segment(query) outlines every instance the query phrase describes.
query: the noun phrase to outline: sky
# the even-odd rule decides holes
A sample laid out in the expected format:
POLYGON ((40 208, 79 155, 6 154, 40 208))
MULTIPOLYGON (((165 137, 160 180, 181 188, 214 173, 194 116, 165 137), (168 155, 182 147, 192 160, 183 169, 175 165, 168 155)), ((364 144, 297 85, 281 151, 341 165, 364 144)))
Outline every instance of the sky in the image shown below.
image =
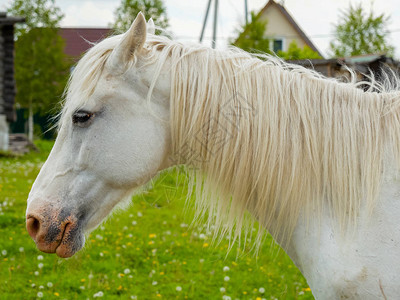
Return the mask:
MULTIPOLYGON (((399 0, 287 0, 278 2, 283 3, 287 10, 324 56, 329 56, 329 43, 332 39, 333 25, 338 23, 340 16, 340 10, 347 9, 351 3, 355 4, 361 2, 366 9, 373 11, 375 15, 383 13, 391 17, 388 28, 390 32, 389 41, 395 48, 395 57, 400 59, 400 9, 399 0)), ((61 8, 65 16, 61 23, 62 27, 106 27, 114 22, 114 12, 120 4, 120 0, 55 0, 56 5, 61 8)), ((163 0, 166 6, 170 24, 169 28, 177 39, 183 40, 198 41, 202 26, 208 0, 163 0)), ((219 0, 217 35, 217 48, 226 47, 228 38, 236 36, 236 31, 244 21, 244 0, 219 0)), ((203 43, 211 45, 213 10, 211 8, 203 43)), ((248 8, 257 12, 266 4, 268 0, 248 0, 248 8)), ((13 0, 0 0, 0 10, 5 10, 13 0)))

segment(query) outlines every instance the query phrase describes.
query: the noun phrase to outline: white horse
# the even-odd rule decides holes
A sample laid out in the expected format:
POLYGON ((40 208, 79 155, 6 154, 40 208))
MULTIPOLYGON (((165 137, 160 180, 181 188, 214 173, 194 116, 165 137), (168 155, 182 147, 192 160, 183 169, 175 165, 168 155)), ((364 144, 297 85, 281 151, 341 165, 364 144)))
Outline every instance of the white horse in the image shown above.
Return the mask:
MULTIPOLYGON (((263 56, 261 60, 237 49, 221 51, 199 46, 187 46, 153 34, 154 27, 140 13, 126 34, 108 38, 90 49, 76 66, 67 89, 66 100, 60 118, 59 133, 53 149, 34 184, 28 200, 27 229, 40 250, 64 257, 70 257, 84 246, 84 233, 92 230, 123 200, 161 171, 177 164, 186 164, 192 173, 198 217, 208 216, 208 222, 216 226, 218 236, 228 236, 232 241, 243 240, 255 220, 279 242, 305 276, 317 299, 398 299, 400 291, 400 184, 398 177, 400 150, 400 93, 375 83, 370 86, 381 93, 360 90, 355 83, 340 83, 303 68, 286 64, 274 58, 263 56)), ((253 240, 256 246, 263 240, 261 234, 253 240)))

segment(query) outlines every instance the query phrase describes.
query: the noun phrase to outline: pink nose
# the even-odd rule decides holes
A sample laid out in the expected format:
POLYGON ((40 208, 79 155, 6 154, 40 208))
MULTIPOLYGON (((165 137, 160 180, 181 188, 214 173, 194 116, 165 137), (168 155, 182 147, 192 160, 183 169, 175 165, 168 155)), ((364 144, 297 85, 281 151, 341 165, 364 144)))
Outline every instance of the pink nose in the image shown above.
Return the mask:
POLYGON ((36 217, 32 216, 31 216, 27 218, 26 227, 29 234, 32 238, 32 239, 36 240, 36 238, 40 230, 41 224, 41 223, 36 217))
POLYGON ((67 227, 71 222, 67 220, 60 221, 55 218, 44 217, 38 214, 31 213, 27 216, 26 227, 29 234, 35 242, 39 250, 48 253, 55 253, 57 248, 61 243, 65 233, 67 227))

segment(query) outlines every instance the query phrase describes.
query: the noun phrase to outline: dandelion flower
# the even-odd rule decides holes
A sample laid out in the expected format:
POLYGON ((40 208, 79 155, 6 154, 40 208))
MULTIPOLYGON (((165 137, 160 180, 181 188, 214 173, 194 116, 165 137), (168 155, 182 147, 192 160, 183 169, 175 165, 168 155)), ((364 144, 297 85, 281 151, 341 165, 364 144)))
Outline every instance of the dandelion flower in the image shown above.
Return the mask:
POLYGON ((224 281, 228 282, 230 279, 230 277, 229 276, 225 276, 224 279, 224 281))
POLYGON ((44 265, 43 263, 39 263, 38 266, 39 269, 42 269, 44 265))
POLYGON ((37 272, 36 270, 34 273, 35 276, 38 276, 39 274, 38 270, 37 272))
POLYGON ((47 285, 49 288, 53 287, 53 283, 52 282, 48 282, 47 285))
POLYGON ((226 295, 225 295, 221 298, 224 300, 231 300, 231 297, 226 295))
POLYGON ((40 256, 37 256, 37 260, 43 260, 44 257, 42 255, 38 255, 40 256))
POLYGON ((226 272, 230 270, 231 269, 227 266, 224 266, 223 271, 226 272))
POLYGON ((104 295, 105 294, 101 291, 98 292, 93 295, 93 298, 99 297, 103 297, 104 295))
POLYGON ((24 252, 24 247, 20 247, 19 250, 19 252, 22 252, 20 253, 24 252))
POLYGON ((38 298, 42 298, 43 297, 43 293, 42 292, 38 292, 37 295, 38 298))
POLYGON ((220 290, 221 293, 225 293, 226 291, 227 290, 223 287, 221 287, 220 290))
POLYGON ((157 281, 153 281, 152 284, 154 286, 158 284, 158 282, 157 281))
POLYGON ((5 249, 1 251, 1 254, 4 256, 8 255, 7 254, 7 249, 6 251, 5 249))
POLYGON ((176 289, 176 291, 181 292, 182 291, 182 287, 181 286, 177 286, 176 289))
POLYGON ((129 274, 131 272, 130 269, 128 269, 128 268, 124 270, 124 274, 129 274))
POLYGON ((259 291, 261 294, 265 293, 265 290, 262 286, 261 288, 260 286, 259 291))

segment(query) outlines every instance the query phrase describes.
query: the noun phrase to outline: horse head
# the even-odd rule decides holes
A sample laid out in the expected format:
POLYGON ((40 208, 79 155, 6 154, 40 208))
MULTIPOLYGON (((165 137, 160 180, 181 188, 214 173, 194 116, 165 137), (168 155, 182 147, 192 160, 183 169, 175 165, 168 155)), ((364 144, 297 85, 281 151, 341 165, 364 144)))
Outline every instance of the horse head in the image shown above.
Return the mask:
POLYGON ((140 13, 125 34, 107 39, 94 46, 78 63, 72 74, 67 90, 65 104, 60 117, 59 132, 53 148, 38 176, 29 195, 26 214, 28 231, 40 251, 55 253, 61 257, 70 257, 83 247, 86 233, 98 226, 114 207, 132 194, 133 190, 149 181, 156 173, 167 167, 170 144, 169 119, 169 77, 164 75, 162 70, 156 70, 154 64, 148 62, 149 50, 145 47, 147 27, 154 31, 152 20, 147 25, 144 16, 140 13), (152 87, 151 80, 156 72, 160 73, 159 78, 152 87))

